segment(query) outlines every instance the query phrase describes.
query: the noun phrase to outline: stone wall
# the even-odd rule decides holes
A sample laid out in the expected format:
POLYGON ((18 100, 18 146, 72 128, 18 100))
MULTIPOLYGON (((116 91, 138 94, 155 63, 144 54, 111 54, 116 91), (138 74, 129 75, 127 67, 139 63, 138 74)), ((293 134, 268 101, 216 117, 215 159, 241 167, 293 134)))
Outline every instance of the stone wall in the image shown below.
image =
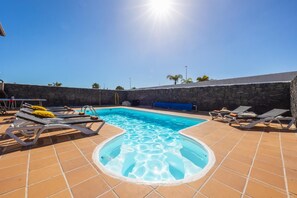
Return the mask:
POLYGON ((291 109, 292 117, 293 115, 296 119, 296 124, 297 122, 297 77, 295 77, 295 78, 291 83, 290 89, 291 101, 291 109))
POLYGON ((71 106, 96 105, 115 105, 115 93, 119 93, 121 103, 126 97, 126 93, 122 91, 106 90, 92 89, 78 88, 56 87, 42 86, 32 85, 10 84, 5 84, 5 91, 9 97, 13 96, 16 98, 28 98, 32 99, 37 98, 47 99, 47 102, 44 103, 44 105, 49 106, 58 106, 67 105, 71 106))
POLYGON ((262 113, 273 108, 283 108, 290 109, 290 83, 267 83, 265 84, 253 84, 241 85, 219 86, 200 87, 190 88, 161 89, 147 90, 139 90, 129 91, 127 94, 127 100, 140 100, 140 105, 152 105, 152 103, 156 101, 167 102, 190 103, 198 105, 198 110, 203 111, 209 111, 215 109, 219 109, 223 107, 227 107, 231 109, 235 108, 240 105, 247 105, 252 106, 254 111, 258 113, 262 113))
POLYGON ((238 85, 220 86, 215 86, 188 88, 137 90, 118 91, 112 90, 85 89, 79 88, 54 87, 30 85, 10 84, 5 84, 5 91, 10 96, 15 96, 15 98, 42 98, 47 99, 46 106, 56 106, 67 105, 71 106, 94 105, 115 105, 115 93, 118 93, 120 97, 120 103, 125 100, 140 100, 140 105, 147 105, 151 106, 153 102, 157 101, 166 102, 191 103, 197 105, 199 111, 208 111, 225 107, 232 109, 240 105, 250 105, 256 113, 262 113, 273 108, 283 108, 290 109, 296 117, 297 113, 297 109, 296 105, 297 97, 296 89, 297 80, 296 77, 293 83, 271 83, 238 85))

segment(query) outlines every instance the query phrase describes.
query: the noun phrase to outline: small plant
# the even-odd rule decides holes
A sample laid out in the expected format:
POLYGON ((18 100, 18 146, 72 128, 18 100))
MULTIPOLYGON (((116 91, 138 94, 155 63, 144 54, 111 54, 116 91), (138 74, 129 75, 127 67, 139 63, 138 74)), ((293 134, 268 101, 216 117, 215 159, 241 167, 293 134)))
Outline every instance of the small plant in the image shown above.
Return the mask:
POLYGON ((125 89, 121 86, 117 86, 116 89, 117 90, 123 90, 125 89))
POLYGON ((53 82, 55 83, 48 84, 48 86, 61 87, 62 85, 62 83, 58 82, 53 82))
POLYGON ((182 83, 184 84, 193 83, 193 82, 192 78, 187 78, 189 79, 182 79, 182 83))
POLYGON ((197 80, 198 82, 207 81, 209 80, 209 76, 205 75, 201 76, 203 77, 197 77, 197 80))
POLYGON ((93 83, 92 86, 93 89, 99 89, 100 87, 101 86, 97 83, 93 83))

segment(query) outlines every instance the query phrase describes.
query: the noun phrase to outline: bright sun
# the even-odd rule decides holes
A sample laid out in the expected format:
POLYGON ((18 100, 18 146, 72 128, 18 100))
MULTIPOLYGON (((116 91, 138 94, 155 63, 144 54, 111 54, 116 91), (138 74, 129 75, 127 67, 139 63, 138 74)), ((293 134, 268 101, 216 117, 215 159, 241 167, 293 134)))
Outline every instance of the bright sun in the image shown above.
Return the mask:
POLYGON ((151 14, 155 16, 155 17, 160 19, 169 17, 173 10, 173 4, 172 0, 149 0, 149 7, 151 14))

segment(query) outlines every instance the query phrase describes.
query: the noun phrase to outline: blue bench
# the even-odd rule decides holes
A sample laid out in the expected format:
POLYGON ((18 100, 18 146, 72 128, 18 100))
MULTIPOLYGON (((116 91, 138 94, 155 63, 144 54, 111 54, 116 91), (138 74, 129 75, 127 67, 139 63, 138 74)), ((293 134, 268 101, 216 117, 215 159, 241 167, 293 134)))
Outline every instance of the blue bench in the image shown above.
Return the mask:
POLYGON ((153 107, 163 108, 170 109, 179 110, 183 110, 192 111, 193 105, 190 103, 179 103, 163 102, 154 102, 153 105, 153 107))

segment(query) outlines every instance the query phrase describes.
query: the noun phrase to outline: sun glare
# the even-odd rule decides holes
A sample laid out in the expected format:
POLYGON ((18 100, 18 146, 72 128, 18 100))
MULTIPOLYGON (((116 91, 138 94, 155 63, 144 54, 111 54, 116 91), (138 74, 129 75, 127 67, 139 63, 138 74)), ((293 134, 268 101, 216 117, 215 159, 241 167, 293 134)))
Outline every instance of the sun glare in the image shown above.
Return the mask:
POLYGON ((173 4, 172 0, 150 0, 149 3, 149 7, 151 14, 160 19, 164 18, 169 17, 173 10, 173 4))

